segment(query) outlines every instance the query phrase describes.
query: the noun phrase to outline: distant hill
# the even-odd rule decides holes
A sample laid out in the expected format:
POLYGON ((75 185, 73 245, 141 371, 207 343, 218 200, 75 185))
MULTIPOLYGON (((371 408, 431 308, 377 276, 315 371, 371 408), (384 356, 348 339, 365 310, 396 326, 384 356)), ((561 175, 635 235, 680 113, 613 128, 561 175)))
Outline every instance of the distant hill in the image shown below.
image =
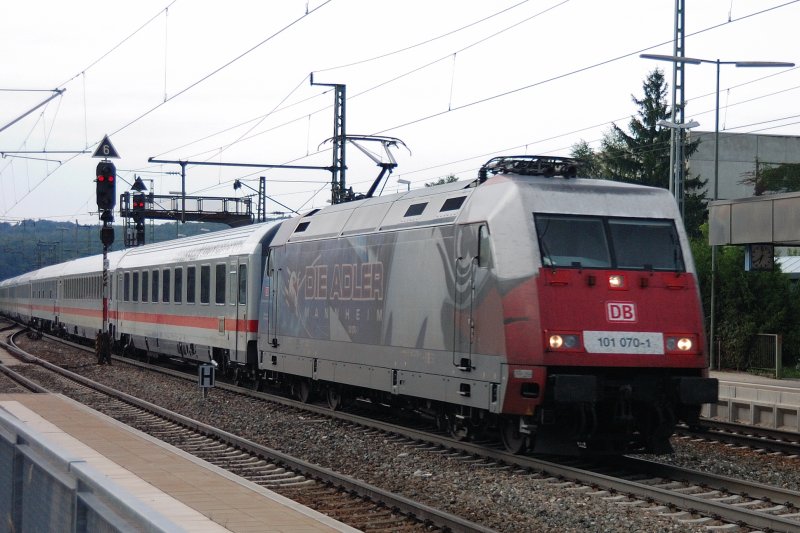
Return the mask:
MULTIPOLYGON (((26 220, 16 223, 0 223, 0 281, 45 266, 55 264, 73 259, 102 253, 102 245, 100 241, 100 225, 80 225, 76 223, 41 220, 26 220)), ((146 226, 146 243, 159 242, 185 236, 196 235, 203 232, 227 229, 228 225, 213 223, 189 223, 183 224, 165 223, 146 226)), ((111 249, 116 250, 122 249, 124 242, 122 226, 115 226, 115 241, 111 249)))

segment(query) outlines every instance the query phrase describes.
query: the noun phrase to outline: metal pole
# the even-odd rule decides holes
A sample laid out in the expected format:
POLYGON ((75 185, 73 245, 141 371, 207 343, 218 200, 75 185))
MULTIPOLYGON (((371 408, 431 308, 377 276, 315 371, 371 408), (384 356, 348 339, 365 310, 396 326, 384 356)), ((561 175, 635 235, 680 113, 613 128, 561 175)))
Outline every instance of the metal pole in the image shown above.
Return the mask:
MULTIPOLYGON (((710 366, 713 371, 714 368, 714 359, 715 317, 716 313, 715 309, 715 305, 717 258, 717 246, 712 244, 711 267, 711 287, 710 310, 709 343, 709 350, 710 366)), ((720 62, 718 58, 716 61, 716 89, 715 112, 715 143, 714 166, 714 177, 713 200, 718 200, 719 162, 719 107, 720 85, 720 62)))
POLYGON ((185 172, 186 162, 181 162, 181 176, 182 184, 181 188, 182 200, 182 205, 181 222, 185 224, 185 201, 186 197, 185 184, 185 172))

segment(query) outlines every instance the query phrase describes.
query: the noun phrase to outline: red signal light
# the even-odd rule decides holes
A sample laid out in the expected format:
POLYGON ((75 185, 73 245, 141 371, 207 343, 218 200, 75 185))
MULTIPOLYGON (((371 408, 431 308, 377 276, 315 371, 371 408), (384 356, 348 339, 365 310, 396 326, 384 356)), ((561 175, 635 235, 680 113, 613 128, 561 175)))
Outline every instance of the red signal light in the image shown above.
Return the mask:
POLYGON ((109 175, 111 176, 108 176, 108 181, 113 183, 114 179, 113 175, 109 175))
POLYGON ((106 178, 102 175, 98 175, 97 177, 97 181, 99 182, 103 182, 105 179, 106 178))

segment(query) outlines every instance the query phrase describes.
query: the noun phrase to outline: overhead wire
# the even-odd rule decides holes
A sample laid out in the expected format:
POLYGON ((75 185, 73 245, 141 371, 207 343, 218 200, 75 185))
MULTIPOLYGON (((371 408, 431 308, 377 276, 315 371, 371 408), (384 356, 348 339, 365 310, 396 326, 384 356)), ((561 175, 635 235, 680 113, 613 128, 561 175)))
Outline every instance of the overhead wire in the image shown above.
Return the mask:
MULTIPOLYGON (((308 11, 303 15, 292 21, 260 42, 186 87, 149 110, 140 115, 112 133, 111 135, 118 133, 129 127, 165 104, 180 96, 218 73, 241 59, 292 27, 306 17, 322 8, 334 0, 326 0, 322 3, 308 11)), ((84 69, 83 72, 92 67, 115 50, 158 16, 156 15, 138 29, 84 69)), ((31 193, 47 180, 56 170, 47 173, 32 189, 31 189, 14 203, 4 214, 15 207, 31 193)), ((60 85, 64 85, 81 74, 79 73, 60 85)), ((73 160, 77 154, 66 160, 65 164, 73 160)), ((168 8, 178 0, 174 0, 166 7, 168 8)))
POLYGON ((306 13, 295 19, 250 48, 240 54, 184 88, 157 105, 146 111, 123 126, 112 133, 114 134, 121 132, 161 107, 165 104, 168 103, 232 65, 259 48, 276 37, 294 26, 302 20, 333 1, 334 0, 326 0, 321 4, 313 8, 306 13))
MULTIPOLYGON (((530 88, 555 79, 558 79, 567 75, 573 74, 587 70, 590 68, 594 68, 625 57, 638 53, 638 51, 630 54, 599 63, 588 67, 547 80, 545 80, 516 89, 515 90, 497 94, 491 97, 483 99, 460 106, 456 106, 453 110, 457 110, 466 108, 497 98, 503 97, 525 89, 530 88)), ((722 26, 761 14, 795 3, 800 0, 794 0, 792 1, 757 12, 735 19, 731 19, 726 23, 719 24, 691 34, 689 35, 695 35, 722 26)), ((413 121, 382 130, 377 133, 381 133, 409 125, 415 123, 420 122, 440 115, 444 113, 439 113, 426 117, 422 117, 413 121)), ((150 113, 148 112, 124 126, 119 131, 129 126, 133 123, 139 120, 148 114, 150 113)), ((203 80, 202 79, 194 84, 184 89, 184 92, 203 80)), ((656 46, 642 49, 641 51, 648 50, 656 46)), ((660 43, 657 47, 672 41, 666 41, 665 43, 660 43)), ((209 77, 219 71, 220 69, 211 73, 209 77)), ((327 3, 326 1, 325 3, 317 7, 321 7, 327 3)), ((178 96, 180 93, 173 96, 178 96)), ((304 115, 305 118, 308 115, 304 115)), ((220 68, 226 67, 224 66, 220 68)))
POLYGON ((395 55, 436 41, 489 20, 514 9, 530 0, 524 0, 499 11, 463 26, 445 33, 399 49, 373 57, 344 64, 315 70, 315 72, 324 72, 341 69, 363 64, 395 55))
MULTIPOLYGON (((377 135, 419 123, 453 112, 465 109, 507 96, 571 76, 592 70, 673 42, 672 38, 666 41, 608 59, 529 84, 457 106, 451 109, 434 113, 380 130, 372 134, 377 135)), ((691 37, 737 22, 744 20, 796 3, 800 0, 791 0, 785 3, 742 16, 731 21, 716 24, 689 34, 685 37, 691 37)))
MULTIPOLYGON (((349 96, 348 100, 351 101, 356 98, 409 75, 429 67, 449 58, 453 55, 464 51, 486 41, 535 18, 564 4, 570 0, 564 0, 559 3, 522 20, 514 22, 513 24, 478 40, 454 52, 416 68, 401 75, 374 86, 366 90, 349 96)), ((311 99, 321 95, 316 95, 284 107, 278 107, 266 115, 245 122, 248 123, 254 120, 259 120, 263 122, 263 119, 270 115, 311 99)), ((284 123, 249 137, 245 137, 239 140, 249 140, 257 136, 262 134, 296 122, 299 118, 284 122, 284 123)), ((328 104, 318 109, 304 115, 303 118, 320 113, 330 108, 332 104, 328 104)), ((449 32, 443 35, 449 35, 493 17, 490 16, 456 30, 449 32)), ((440 36, 422 42, 408 48, 411 48, 434 41, 442 37, 440 36)), ((496 15, 502 13, 520 5, 528 1, 526 0, 495 14, 496 15)), ((366 62, 388 56, 392 53, 362 61, 366 62)), ((314 72, 321 72, 327 70, 333 70, 333 67, 328 69, 316 70, 314 72)), ((193 155, 193 157, 201 156, 208 152, 193 155)), ((323 94, 331 91, 333 89, 327 89, 323 94)), ((169 150, 163 153, 167 153, 175 150, 169 150)), ((230 131, 227 129, 220 132, 230 131)), ((206 139, 211 136, 203 138, 206 139)))

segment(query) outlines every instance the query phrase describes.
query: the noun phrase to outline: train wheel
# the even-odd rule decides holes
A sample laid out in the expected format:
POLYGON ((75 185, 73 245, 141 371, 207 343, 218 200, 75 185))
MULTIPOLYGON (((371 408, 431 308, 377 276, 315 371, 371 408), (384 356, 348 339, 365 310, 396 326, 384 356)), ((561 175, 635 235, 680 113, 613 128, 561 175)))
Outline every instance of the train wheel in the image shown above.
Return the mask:
POLYGON ((241 368, 237 366, 234 370, 233 377, 233 381, 234 385, 238 387, 242 386, 242 373, 241 368))
POLYGON ((451 411, 446 414, 447 420, 447 429, 450 436, 454 439, 460 441, 466 441, 469 437, 469 427, 457 416, 455 411, 451 411))
POLYGON ((507 451, 515 455, 523 453, 526 449, 528 436, 519 432, 519 419, 516 417, 510 417, 501 419, 500 432, 502 441, 507 451))
POLYGON ((296 399, 303 403, 309 403, 311 396, 311 385, 308 379, 300 378, 294 383, 292 392, 296 399))
POLYGON ((328 407, 333 411, 336 411, 340 409, 342 405, 342 400, 343 400, 341 392, 336 386, 329 386, 326 390, 326 399, 328 407))

